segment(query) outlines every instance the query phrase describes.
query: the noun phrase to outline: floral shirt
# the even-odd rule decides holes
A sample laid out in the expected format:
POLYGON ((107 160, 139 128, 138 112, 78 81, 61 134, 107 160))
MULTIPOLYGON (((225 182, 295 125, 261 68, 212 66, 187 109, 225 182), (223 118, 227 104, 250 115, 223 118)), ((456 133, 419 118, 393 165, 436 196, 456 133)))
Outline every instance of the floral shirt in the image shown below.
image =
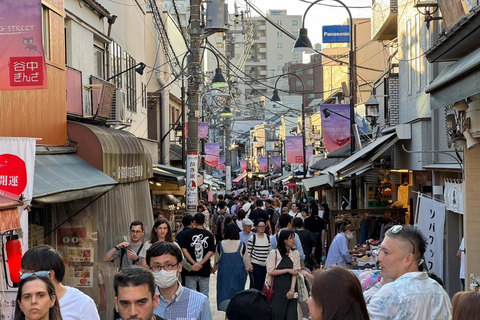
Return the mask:
POLYGON ((434 280, 428 277, 427 273, 423 272, 410 272, 403 275, 394 281, 386 284, 371 298, 370 302, 367 306, 371 320, 439 320, 449 320, 451 315, 451 303, 448 295, 442 287, 434 280))

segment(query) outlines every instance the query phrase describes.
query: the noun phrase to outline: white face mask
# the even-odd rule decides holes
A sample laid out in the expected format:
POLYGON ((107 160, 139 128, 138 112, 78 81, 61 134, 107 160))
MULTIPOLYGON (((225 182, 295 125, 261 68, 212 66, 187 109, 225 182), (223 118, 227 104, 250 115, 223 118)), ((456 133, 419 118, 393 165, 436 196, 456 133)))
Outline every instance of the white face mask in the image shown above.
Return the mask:
POLYGON ((160 288, 164 289, 172 287, 178 279, 177 274, 177 270, 165 271, 167 270, 163 270, 156 272, 152 272, 155 278, 156 285, 160 288))
POLYGON ((347 239, 353 239, 354 237, 354 236, 351 232, 350 234, 346 235, 347 239))

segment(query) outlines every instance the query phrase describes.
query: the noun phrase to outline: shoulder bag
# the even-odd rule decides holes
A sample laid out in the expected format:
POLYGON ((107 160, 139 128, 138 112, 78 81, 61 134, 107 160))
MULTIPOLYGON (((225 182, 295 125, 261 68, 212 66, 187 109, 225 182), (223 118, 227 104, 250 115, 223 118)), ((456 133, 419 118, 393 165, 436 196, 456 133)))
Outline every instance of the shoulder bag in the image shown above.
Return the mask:
MULTIPOLYGON (((273 292, 274 276, 272 276, 272 279, 270 284, 269 284, 265 282, 263 288, 262 293, 266 295, 268 302, 271 303, 273 298, 273 292)), ((275 268, 276 270, 277 260, 277 251, 275 251, 275 268)))

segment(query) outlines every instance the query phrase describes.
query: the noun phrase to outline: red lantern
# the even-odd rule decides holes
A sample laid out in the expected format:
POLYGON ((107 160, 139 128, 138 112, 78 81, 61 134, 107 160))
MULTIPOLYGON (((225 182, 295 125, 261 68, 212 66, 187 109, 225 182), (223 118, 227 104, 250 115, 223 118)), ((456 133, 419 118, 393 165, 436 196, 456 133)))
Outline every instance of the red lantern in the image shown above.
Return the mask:
POLYGON ((19 239, 18 240, 18 235, 13 235, 9 237, 8 236, 6 244, 6 249, 10 278, 13 283, 19 283, 20 281, 21 260, 22 256, 21 243, 19 239))

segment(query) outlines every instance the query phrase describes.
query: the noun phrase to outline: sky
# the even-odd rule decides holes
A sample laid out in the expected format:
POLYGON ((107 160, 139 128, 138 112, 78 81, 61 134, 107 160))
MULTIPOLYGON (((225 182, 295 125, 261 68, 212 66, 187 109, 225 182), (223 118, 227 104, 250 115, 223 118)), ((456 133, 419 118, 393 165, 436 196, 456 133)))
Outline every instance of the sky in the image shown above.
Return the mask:
MULTIPOLYGON (((323 25, 339 25, 344 23, 348 17, 348 13, 346 9, 337 2, 330 0, 323 0, 311 8, 306 16, 306 27, 308 30, 308 35, 313 43, 321 43, 321 30, 323 25), (340 6, 336 8, 330 6, 340 6)), ((306 1, 313 2, 313 0, 248 0, 253 4, 259 8, 264 14, 270 9, 286 9, 289 15, 303 15, 310 4, 306 1)), ((372 0, 343 0, 342 2, 350 8, 353 18, 362 18, 371 17, 371 8, 372 0)), ((234 1, 243 11, 246 4, 244 0, 228 0, 230 14, 233 13, 234 1)), ((256 12, 251 10, 253 16, 257 16, 256 12)))

